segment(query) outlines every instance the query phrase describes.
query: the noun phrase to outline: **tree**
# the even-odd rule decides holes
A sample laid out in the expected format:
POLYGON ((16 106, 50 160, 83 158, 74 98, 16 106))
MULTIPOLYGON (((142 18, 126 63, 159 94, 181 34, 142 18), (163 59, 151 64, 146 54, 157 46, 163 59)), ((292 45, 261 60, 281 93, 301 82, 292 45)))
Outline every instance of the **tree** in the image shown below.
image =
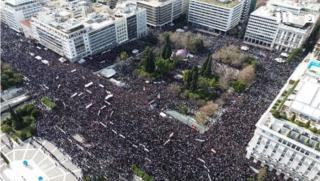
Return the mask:
POLYGON ((198 76, 199 78, 198 71, 198 67, 194 67, 192 70, 192 75, 190 88, 193 92, 194 91, 197 89, 198 85, 198 76))
POLYGON ((239 72, 239 78, 237 79, 246 84, 248 84, 252 83, 255 79, 256 76, 255 69, 254 65, 250 65, 245 67, 239 72))
POLYGON ((202 40, 198 38, 190 37, 190 38, 187 43, 187 49, 192 53, 199 53, 204 47, 203 41, 202 40))
POLYGON ((161 57, 165 59, 169 59, 172 53, 172 51, 170 39, 170 35, 167 33, 166 33, 162 36, 164 36, 164 47, 162 48, 161 57))
POLYGON ((242 63, 244 60, 244 58, 241 58, 241 52, 239 48, 233 45, 229 45, 231 46, 225 46, 220 49, 216 52, 214 53, 213 57, 217 60, 221 61, 223 63, 237 67, 239 67, 242 63))
POLYGON ((262 167, 264 168, 259 169, 258 175, 257 176, 257 180, 260 181, 264 181, 267 174, 267 172, 266 168, 262 167))
POLYGON ((149 47, 146 47, 142 60, 144 72, 145 71, 149 73, 153 73, 155 70, 155 66, 154 55, 152 51, 149 47))
POLYGON ((183 72, 183 76, 184 86, 186 89, 189 89, 191 85, 192 76, 192 72, 190 70, 186 70, 183 72))
POLYGON ((23 128, 24 127, 23 120, 13 109, 9 104, 9 110, 12 121, 12 126, 15 130, 19 130, 23 128))
POLYGON ((82 180, 85 181, 91 181, 90 177, 88 176, 83 176, 82 180))
POLYGON ((201 75, 205 77, 211 77, 212 71, 212 58, 211 54, 209 54, 206 60, 201 68, 201 75))
POLYGON ((173 68, 174 66, 174 62, 172 62, 169 60, 168 59, 166 60, 160 57, 157 57, 156 64, 156 68, 157 72, 161 74, 162 75, 168 74, 173 68))
POLYGON ((238 80, 234 82, 232 86, 233 86, 233 87, 236 92, 240 92, 239 93, 244 91, 246 87, 246 84, 238 80))
POLYGON ((127 52, 125 51, 121 51, 120 56, 120 60, 125 61, 123 60, 127 60, 129 56, 127 52))
POLYGON ((13 86, 18 86, 22 85, 23 81, 23 77, 20 73, 14 72, 10 66, 11 65, 5 64, 1 64, 1 89, 4 90, 5 90, 13 86))

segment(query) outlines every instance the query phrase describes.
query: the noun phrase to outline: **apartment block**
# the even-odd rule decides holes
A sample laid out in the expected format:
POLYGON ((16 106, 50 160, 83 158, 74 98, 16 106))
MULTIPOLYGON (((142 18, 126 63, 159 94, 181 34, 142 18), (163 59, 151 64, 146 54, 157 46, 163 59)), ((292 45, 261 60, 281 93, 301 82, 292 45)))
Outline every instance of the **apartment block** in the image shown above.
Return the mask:
POLYGON ((188 21, 192 26, 198 30, 210 33, 224 33, 230 30, 239 24, 241 19, 245 3, 245 1, 237 0, 190 0, 189 6, 188 17, 188 21))
POLYGON ((121 44, 135 40, 143 36, 147 33, 146 16, 146 10, 137 7, 136 4, 128 2, 118 4, 114 9, 111 9, 106 5, 95 3, 81 1, 65 2, 61 3, 59 0, 49 2, 46 7, 31 19, 31 26, 33 36, 38 42, 73 62, 90 55, 109 50, 121 44))
POLYGON ((186 13, 188 5, 189 0, 137 0, 136 2, 138 7, 143 8, 145 8, 147 13, 147 24, 152 27, 159 28, 172 23, 175 19, 179 18, 181 15, 186 13))
POLYGON ((26 20, 30 20, 31 17, 41 10, 42 6, 39 1, 35 0, 4 0, 6 1, 1 1, 1 5, 0 9, 1 13, 1 21, 6 24, 12 29, 21 33, 22 29, 20 22, 26 20))
POLYGON ((306 2, 303 4, 296 3, 292 4, 292 1, 270 1, 267 5, 259 8, 251 13, 244 38, 244 42, 250 45, 256 46, 267 49, 272 50, 284 51, 288 52, 294 49, 299 48, 303 45, 315 28, 319 22, 319 16, 320 12, 314 9, 318 6, 320 11, 320 3, 316 4, 308 9, 306 2))

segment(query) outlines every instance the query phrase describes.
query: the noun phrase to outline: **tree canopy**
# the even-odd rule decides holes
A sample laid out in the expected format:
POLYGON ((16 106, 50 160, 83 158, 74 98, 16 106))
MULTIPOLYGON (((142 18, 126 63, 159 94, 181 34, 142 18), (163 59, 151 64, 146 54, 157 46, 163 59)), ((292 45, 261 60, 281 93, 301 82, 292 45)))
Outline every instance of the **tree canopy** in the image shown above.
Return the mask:
POLYGON ((150 48, 148 47, 146 47, 142 60, 142 65, 145 72, 152 73, 155 71, 155 59, 154 54, 150 48))
POLYGON ((23 81, 23 76, 21 74, 14 71, 13 70, 9 64, 6 64, 2 63, 1 66, 1 89, 4 90, 8 89, 9 88, 14 86, 18 86, 22 85, 23 81))
POLYGON ((129 56, 127 52, 125 51, 121 51, 120 56, 120 60, 124 61, 124 60, 128 59, 129 56))
POLYGON ((201 75, 205 77, 211 77, 212 73, 212 58, 211 54, 209 54, 206 60, 201 68, 200 73, 201 71, 201 75))
POLYGON ((170 58, 172 53, 172 49, 170 39, 170 35, 168 33, 164 33, 166 34, 163 34, 164 38, 164 45, 161 52, 161 57, 164 59, 168 59, 170 58))

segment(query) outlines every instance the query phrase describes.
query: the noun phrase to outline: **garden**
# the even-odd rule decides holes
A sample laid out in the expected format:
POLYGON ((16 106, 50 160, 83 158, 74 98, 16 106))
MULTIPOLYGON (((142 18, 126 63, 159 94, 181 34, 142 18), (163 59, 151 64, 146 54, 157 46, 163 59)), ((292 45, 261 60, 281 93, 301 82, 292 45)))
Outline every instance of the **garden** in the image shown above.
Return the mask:
POLYGON ((10 115, 1 122, 1 131, 8 134, 11 137, 15 140, 19 139, 23 141, 31 137, 37 133, 36 126, 36 119, 39 115, 40 113, 36 107, 31 103, 27 104, 25 104, 21 106, 14 110, 11 106, 9 109, 10 115))

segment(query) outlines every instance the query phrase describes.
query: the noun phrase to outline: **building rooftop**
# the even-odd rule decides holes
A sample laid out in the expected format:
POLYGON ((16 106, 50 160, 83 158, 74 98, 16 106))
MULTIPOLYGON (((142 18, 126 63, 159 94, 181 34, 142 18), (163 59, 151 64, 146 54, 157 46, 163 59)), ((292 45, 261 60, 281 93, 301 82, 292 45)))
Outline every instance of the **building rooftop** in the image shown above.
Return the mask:
POLYGON ((299 0, 301 1, 293 0, 280 0, 282 1, 276 0, 269 0, 268 3, 269 4, 278 8, 283 9, 291 9, 291 10, 299 12, 299 13, 304 12, 309 12, 307 13, 314 12, 320 12, 320 3, 315 0, 299 0))
POLYGON ((318 60, 312 59, 307 62, 303 62, 300 64, 292 75, 290 79, 276 99, 272 105, 271 112, 274 117, 281 120, 286 120, 297 125, 299 127, 306 128, 316 133, 320 133, 320 61, 318 60))
POLYGON ((311 25, 317 22, 319 15, 313 14, 294 14, 294 13, 290 11, 280 10, 273 6, 266 5, 268 6, 264 6, 260 7, 253 12, 252 15, 263 17, 277 21, 277 23, 289 26, 294 28, 307 29, 311 25))
MULTIPOLYGON (((295 89, 295 94, 293 94, 289 95, 288 99, 285 103, 284 105, 288 107, 289 111, 297 113, 313 120, 319 124, 320 124, 320 63, 318 60, 319 67, 314 66, 310 66, 309 70, 301 78, 295 89)), ((312 63, 316 62, 316 60, 312 60, 309 64, 311 65, 312 63)))
POLYGON ((79 29, 86 28, 89 30, 94 30, 102 28, 111 24, 117 19, 129 16, 135 14, 138 9, 134 3, 130 2, 124 2, 119 4, 115 9, 111 9, 107 6, 99 3, 90 3, 82 1, 78 1, 74 2, 68 4, 64 2, 62 4, 59 0, 56 0, 49 2, 47 7, 42 9, 35 18, 44 23, 48 24, 63 32, 68 33, 79 29))
POLYGON ((263 126, 278 133, 283 136, 289 138, 306 146, 309 151, 316 153, 316 150, 320 151, 320 60, 310 59, 311 55, 309 55, 303 62, 299 64, 289 79, 269 108, 263 115, 257 124, 258 127, 263 126))
POLYGON ((5 0, 5 3, 8 4, 12 5, 13 6, 17 6, 32 2, 35 0, 5 0))
POLYGON ((231 8, 237 5, 242 1, 238 0, 199 0, 199 1, 210 4, 226 8, 231 8))
POLYGON ((149 5, 147 6, 158 7, 163 6, 168 4, 172 2, 172 0, 132 0, 143 4, 149 5))

